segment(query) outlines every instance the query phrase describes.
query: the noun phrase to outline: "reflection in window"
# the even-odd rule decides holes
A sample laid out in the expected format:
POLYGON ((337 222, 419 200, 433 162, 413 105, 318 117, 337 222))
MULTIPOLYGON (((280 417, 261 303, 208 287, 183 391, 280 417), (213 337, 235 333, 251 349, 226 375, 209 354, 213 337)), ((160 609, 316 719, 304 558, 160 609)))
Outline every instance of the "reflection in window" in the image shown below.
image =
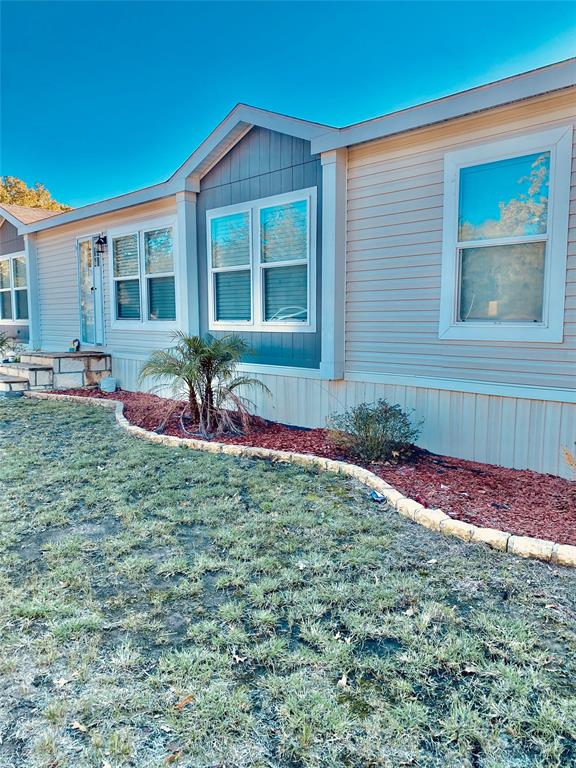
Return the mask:
POLYGON ((231 212, 225 210, 206 213, 209 238, 210 323, 221 323, 250 325, 257 330, 307 330, 311 328, 314 314, 311 310, 310 262, 312 250, 311 226, 312 196, 303 190, 292 195, 284 195, 248 202, 239 212, 237 207, 231 212))
POLYGON ((6 257, 0 260, 0 320, 13 320, 28 321, 28 300, 26 261, 24 255, 6 257))
POLYGON ((550 156, 549 151, 460 168, 458 224, 459 286, 458 322, 527 323, 541 323, 543 318, 543 301, 547 232, 550 156))
POLYGON ((546 152, 463 168, 460 173, 459 216, 459 241, 469 241, 516 236, 526 236, 546 233, 547 223, 550 159, 550 153, 546 152))

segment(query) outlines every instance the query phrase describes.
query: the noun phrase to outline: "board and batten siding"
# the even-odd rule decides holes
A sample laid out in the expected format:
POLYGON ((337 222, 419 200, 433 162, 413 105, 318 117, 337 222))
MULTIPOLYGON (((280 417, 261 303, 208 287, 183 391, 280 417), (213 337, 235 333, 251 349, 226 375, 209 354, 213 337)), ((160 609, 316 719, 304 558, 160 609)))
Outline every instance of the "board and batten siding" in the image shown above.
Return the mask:
POLYGON ((24 239, 22 235, 18 235, 17 229, 12 223, 5 219, 1 225, 0 223, 0 256, 6 255, 17 252, 24 251, 24 239))
MULTIPOLYGON (((174 197, 142 205, 71 224, 39 232, 36 237, 40 328, 41 348, 46 351, 60 351, 68 349, 72 340, 80 335, 80 311, 78 281, 78 261, 76 242, 78 237, 106 233, 108 229, 126 226, 126 231, 130 232, 146 221, 175 213, 174 197)), ((114 356, 138 359, 148 355, 151 350, 168 346, 171 333, 165 329, 153 330, 148 325, 142 329, 111 328, 111 294, 109 263, 110 245, 104 257, 103 272, 105 332, 104 347, 114 356)))
POLYGON ((571 90, 405 134, 350 148, 348 158, 348 214, 346 294, 346 370, 354 373, 432 377, 454 380, 456 390, 459 380, 570 389, 576 387, 576 163, 571 196, 564 336, 563 343, 467 341, 438 338, 442 249, 443 203, 443 153, 484 142, 576 122, 576 93, 571 90))
POLYGON ((572 472, 563 459, 562 447, 573 446, 576 438, 576 406, 566 403, 468 393, 424 387, 345 380, 329 381, 292 376, 256 375, 271 391, 271 395, 255 390, 250 393, 261 416, 285 423, 311 427, 324 426, 330 413, 339 413, 362 402, 372 403, 383 397, 411 412, 414 422, 423 421, 418 445, 439 454, 522 469, 527 468, 572 478, 572 472))
MULTIPOLYGON (((316 331, 312 333, 258 332, 238 331, 249 344, 254 353, 246 360, 253 363, 315 368, 320 364, 321 324, 321 219, 322 199, 321 195, 322 173, 320 156, 310 154, 310 143, 301 139, 258 127, 253 127, 201 180, 197 203, 197 237, 201 333, 208 332, 208 298, 206 212, 212 209, 313 187, 317 187, 317 217, 316 276, 317 293, 316 308, 316 331)), ((225 332, 211 331, 217 337, 225 332)))

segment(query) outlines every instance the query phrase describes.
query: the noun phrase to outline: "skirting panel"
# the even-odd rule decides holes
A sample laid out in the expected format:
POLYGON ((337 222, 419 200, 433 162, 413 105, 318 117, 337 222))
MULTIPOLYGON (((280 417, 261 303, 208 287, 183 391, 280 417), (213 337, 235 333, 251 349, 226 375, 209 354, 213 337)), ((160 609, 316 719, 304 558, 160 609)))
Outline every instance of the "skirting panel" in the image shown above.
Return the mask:
MULTIPOLYGON (((270 396, 257 390, 247 393, 260 416, 288 424, 309 427, 324 426, 329 414, 342 411, 361 402, 373 402, 381 397, 412 411, 414 420, 423 422, 419 446, 440 454, 517 468, 534 470, 569 477, 573 476, 563 457, 563 447, 574 451, 576 439, 576 404, 477 394, 420 387, 351 381, 324 381, 306 378, 258 374, 258 378, 270 389, 270 396)), ((113 357, 113 372, 122 388, 132 390, 143 389, 137 379, 142 359, 113 357)))

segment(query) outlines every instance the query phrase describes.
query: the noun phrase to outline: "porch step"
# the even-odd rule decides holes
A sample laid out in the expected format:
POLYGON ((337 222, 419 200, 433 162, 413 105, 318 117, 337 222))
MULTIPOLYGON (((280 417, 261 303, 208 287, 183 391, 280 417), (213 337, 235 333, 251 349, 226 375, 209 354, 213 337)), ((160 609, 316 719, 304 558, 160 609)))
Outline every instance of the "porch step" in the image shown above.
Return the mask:
MULTIPOLYGON (((101 379, 111 375, 112 362, 110 354, 103 351, 97 350, 93 351, 83 351, 75 353, 67 352, 47 352, 31 351, 22 353, 20 357, 21 363, 11 365, 19 365, 34 366, 50 372, 50 379, 49 384, 43 384, 39 379, 34 386, 31 382, 31 388, 50 387, 56 389, 62 389, 77 388, 97 385, 101 379)), ((38 378, 44 380, 44 375, 38 378)), ((3 368, 0 364, 0 373, 3 368)))
POLYGON ((19 397, 25 391, 29 389, 29 383, 28 379, 9 375, 2 374, 0 377, 0 397, 19 397))
POLYGON ((29 384, 30 388, 51 388, 53 383, 53 369, 49 366, 20 361, 12 363, 0 363, 0 376, 14 377, 26 380, 29 384))

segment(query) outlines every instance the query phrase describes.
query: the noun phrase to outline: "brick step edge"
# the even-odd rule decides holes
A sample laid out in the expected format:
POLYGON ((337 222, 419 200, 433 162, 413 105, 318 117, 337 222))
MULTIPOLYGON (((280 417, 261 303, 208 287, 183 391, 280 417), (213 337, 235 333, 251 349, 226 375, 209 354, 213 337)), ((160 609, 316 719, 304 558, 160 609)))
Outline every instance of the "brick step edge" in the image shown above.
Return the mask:
POLYGON ((459 538, 465 542, 486 544, 494 549, 526 558, 532 558, 558 565, 576 568, 576 547, 541 539, 516 535, 493 528, 480 527, 455 519, 438 509, 428 509, 416 501, 407 497, 370 471, 354 464, 328 459, 311 454, 303 454, 264 448, 216 442, 158 434, 132 424, 123 416, 124 405, 121 401, 35 391, 25 391, 23 396, 34 399, 60 400, 98 406, 114 411, 116 422, 125 431, 137 438, 172 447, 184 447, 216 454, 220 453, 237 457, 258 458, 291 463, 349 476, 385 497, 390 507, 394 508, 399 514, 428 529, 459 538))

